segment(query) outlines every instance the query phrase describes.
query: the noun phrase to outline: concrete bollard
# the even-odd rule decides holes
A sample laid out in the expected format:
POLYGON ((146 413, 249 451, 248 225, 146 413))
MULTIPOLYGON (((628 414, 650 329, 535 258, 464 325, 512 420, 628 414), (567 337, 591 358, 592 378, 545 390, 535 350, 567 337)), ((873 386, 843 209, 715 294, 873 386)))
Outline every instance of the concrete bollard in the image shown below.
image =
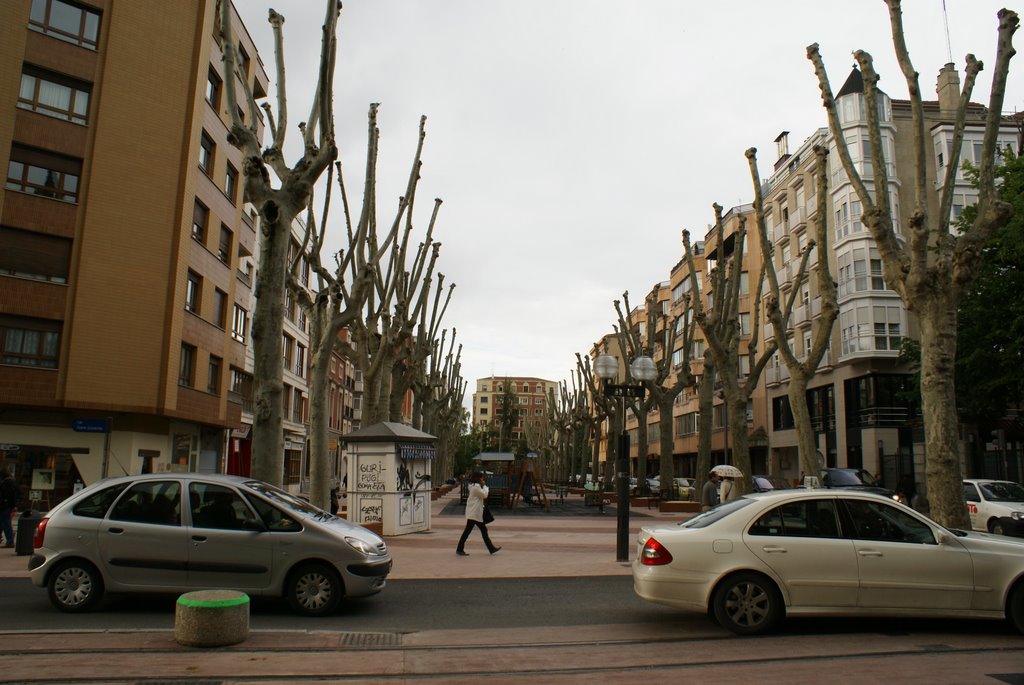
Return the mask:
POLYGON ((181 645, 195 647, 213 647, 237 644, 246 640, 249 632, 249 597, 245 593, 232 590, 204 590, 186 593, 180 596, 176 603, 175 622, 175 640, 181 645))

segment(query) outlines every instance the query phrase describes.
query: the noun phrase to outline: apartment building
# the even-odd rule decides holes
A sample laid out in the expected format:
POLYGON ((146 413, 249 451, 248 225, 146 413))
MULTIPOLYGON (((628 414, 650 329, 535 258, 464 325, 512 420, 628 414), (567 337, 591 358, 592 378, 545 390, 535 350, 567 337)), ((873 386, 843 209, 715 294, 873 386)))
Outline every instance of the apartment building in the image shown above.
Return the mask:
MULTIPOLYGON (((252 294, 252 257, 256 252, 255 210, 241 200, 241 154, 227 142, 226 88, 243 89, 237 78, 223 74, 212 0, 185 3, 150 0, 13 0, 0 4, 0 20, 7 28, 0 50, 0 149, 8 175, 0 199, 0 338, 0 450, 26 495, 44 507, 102 476, 154 471, 222 469, 230 431, 240 430, 252 384, 246 361, 252 294)), ((233 32, 242 45, 241 65, 247 84, 259 99, 267 93, 267 76, 245 27, 233 12, 233 32)))
POLYGON ((513 428, 512 441, 504 447, 509 450, 521 439, 526 438, 531 427, 537 427, 546 420, 545 411, 549 392, 558 393, 558 383, 534 377, 504 376, 493 376, 477 379, 475 392, 472 397, 472 410, 473 425, 482 429, 496 424, 500 421, 500 417, 507 408, 503 406, 504 395, 508 387, 514 393, 518 404, 514 409, 519 415, 513 428))
MULTIPOLYGON (((775 171, 766 182, 765 204, 780 282, 787 293, 799 286, 789 337, 803 356, 810 347, 812 323, 820 316, 820 299, 815 279, 798 286, 794 283, 799 259, 813 234, 817 210, 813 147, 820 144, 829 147, 828 211, 829 267, 837 288, 838 318, 833 328, 831 346, 806 392, 821 460, 830 466, 863 468, 882 477, 891 488, 904 476, 923 482, 923 438, 905 392, 914 381, 897 361, 902 338, 917 333, 914 316, 884 281, 879 253, 861 218, 862 206, 840 163, 834 141, 827 127, 814 132, 792 155, 788 150, 787 133, 780 135, 775 171)), ((914 144, 909 101, 892 99, 882 92, 879 113, 885 161, 871 159, 861 73, 855 68, 836 95, 837 109, 855 166, 869 186, 880 163, 885 163, 894 225, 899 232, 906 223, 905 212, 913 207, 914 144)), ((924 102, 925 129, 930 135, 934 154, 926 156, 928 213, 934 217, 939 213, 938 200, 944 184, 961 84, 954 65, 946 64, 937 76, 937 100, 924 102)), ((772 419, 771 454, 767 470, 792 478, 799 478, 795 433, 787 393, 788 372, 776 354, 765 378, 772 419)), ((986 108, 971 104, 960 159, 976 165, 980 159, 986 108)), ((961 169, 956 173, 952 214, 955 218, 978 198, 961 169)), ((1008 121, 999 135, 999 147, 1018 144, 1015 129, 1008 121)), ((768 324, 764 332, 767 340, 776 334, 768 324)), ((812 267, 820 259, 816 249, 811 255, 812 267)))
MULTIPOLYGON (((823 465, 862 468, 881 476, 891 488, 904 476, 923 482, 923 435, 904 392, 914 381, 898 360, 902 338, 916 333, 916 322, 897 294, 885 284, 878 250, 861 220, 862 207, 840 163, 829 128, 819 128, 791 154, 786 131, 777 138, 777 156, 772 173, 763 183, 767 230, 783 297, 798 289, 787 337, 800 358, 810 350, 814 322, 820 317, 821 303, 815 278, 797 283, 800 261, 813 237, 818 208, 813 147, 820 144, 829 148, 827 215, 828 251, 813 250, 808 258, 812 274, 823 254, 837 285, 839 316, 833 328, 828 349, 806 393, 823 465)), ((788 395, 789 373, 777 352, 770 361, 742 419, 747 424, 752 470, 795 480, 802 476, 788 395)), ((721 247, 713 227, 694 248, 700 295, 706 308, 716 306, 709 274, 714 267, 727 265, 736 248, 735 235, 742 220, 747 224, 739 321, 744 351, 752 329, 753 287, 763 259, 752 204, 731 208, 723 217, 724 234, 721 247)), ((910 103, 883 95, 879 110, 894 225, 903 226, 900 193, 912 192, 914 168, 910 103)), ((951 144, 960 83, 953 65, 946 65, 938 75, 937 100, 924 103, 925 127, 931 136, 934 153, 927 158, 929 213, 936 216, 951 144)), ((878 161, 871 158, 864 108, 863 81, 855 68, 836 96, 841 122, 856 166, 869 185, 878 161)), ((673 412, 674 457, 678 474, 694 475, 700 415, 696 387, 678 396, 673 412)), ((971 104, 961 153, 963 161, 978 164, 986 108, 971 104)), ((728 462, 728 425, 739 419, 728 415, 717 392, 713 409, 712 460, 728 462)), ((689 263, 682 259, 671 270, 672 311, 678 315, 691 288, 689 263)), ((952 213, 954 217, 976 201, 976 193, 958 169, 952 213)), ((706 344, 698 327, 691 351, 694 373, 701 377, 706 344)), ((999 134, 999 147, 1017 146, 1017 130, 1009 118, 999 134)), ((778 334, 761 312, 760 348, 778 334)), ((681 338, 673 353, 674 365, 682 363, 681 338)), ((740 355, 739 373, 749 373, 749 361, 740 355)), ((650 450, 657 452, 659 445, 651 439, 650 450)), ((913 206, 911 196, 902 205, 913 206)))

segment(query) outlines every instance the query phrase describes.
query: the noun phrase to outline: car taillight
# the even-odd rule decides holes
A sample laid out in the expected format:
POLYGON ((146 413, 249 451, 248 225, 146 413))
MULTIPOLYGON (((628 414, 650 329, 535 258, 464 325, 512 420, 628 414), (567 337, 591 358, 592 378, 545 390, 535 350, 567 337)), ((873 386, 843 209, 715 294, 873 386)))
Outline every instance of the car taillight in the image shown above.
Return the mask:
POLYGON ((671 563, 673 559, 671 554, 662 544, 652 537, 648 539, 643 548, 640 557, 641 564, 650 566, 665 565, 671 563))
POLYGON ((48 518, 43 518, 38 524, 36 528, 33 540, 33 548, 36 549, 43 547, 44 538, 46 525, 48 521, 48 518))

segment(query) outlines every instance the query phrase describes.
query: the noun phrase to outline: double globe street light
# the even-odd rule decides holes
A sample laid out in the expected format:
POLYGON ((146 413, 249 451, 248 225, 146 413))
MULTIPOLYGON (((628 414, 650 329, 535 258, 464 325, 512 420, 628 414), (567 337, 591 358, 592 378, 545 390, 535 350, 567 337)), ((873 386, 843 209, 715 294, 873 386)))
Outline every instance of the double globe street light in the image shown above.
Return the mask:
POLYGON ((619 402, 615 403, 615 417, 613 421, 612 431, 617 437, 616 482, 617 538, 616 553, 618 562, 625 562, 629 560, 629 480, 630 476, 629 457, 630 445, 629 436, 626 430, 625 407, 626 398, 643 399, 645 392, 643 382, 655 380, 658 368, 650 357, 641 355, 635 358, 629 366, 629 376, 642 384, 618 384, 614 382, 618 377, 618 359, 604 352, 594 360, 595 373, 603 380, 603 394, 609 398, 619 398, 619 402))

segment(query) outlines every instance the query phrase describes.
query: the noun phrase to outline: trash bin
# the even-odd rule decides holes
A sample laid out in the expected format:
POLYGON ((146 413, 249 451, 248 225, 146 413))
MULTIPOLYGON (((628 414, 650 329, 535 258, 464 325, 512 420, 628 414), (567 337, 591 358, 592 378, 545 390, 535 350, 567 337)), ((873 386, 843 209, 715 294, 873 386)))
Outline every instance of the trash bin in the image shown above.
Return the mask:
POLYGON ((39 523, 42 518, 39 512, 32 510, 27 510, 22 513, 18 520, 15 544, 15 551, 16 555, 21 556, 31 555, 33 551, 33 544, 35 532, 39 523))

